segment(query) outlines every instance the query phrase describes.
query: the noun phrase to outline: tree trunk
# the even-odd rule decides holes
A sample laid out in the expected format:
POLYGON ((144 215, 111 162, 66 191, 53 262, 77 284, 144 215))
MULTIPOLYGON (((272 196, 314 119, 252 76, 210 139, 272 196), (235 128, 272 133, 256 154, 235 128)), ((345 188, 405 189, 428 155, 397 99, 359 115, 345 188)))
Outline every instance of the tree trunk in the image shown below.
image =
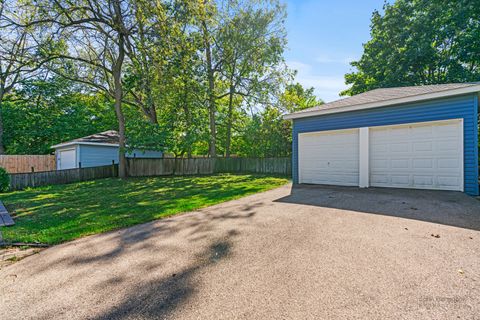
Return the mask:
POLYGON ((6 154, 5 153, 5 149, 3 141, 4 126, 3 121, 3 102, 4 92, 3 88, 0 88, 0 155, 6 154))
POLYGON ((230 157, 231 141, 231 135, 233 120, 233 102, 234 90, 233 85, 230 85, 229 94, 229 100, 227 118, 227 127, 226 138, 225 153, 225 157, 228 158, 230 157))
POLYGON ((124 36, 120 33, 119 40, 119 54, 116 62, 113 68, 114 88, 115 110, 118 122, 119 136, 119 168, 118 172, 119 178, 126 178, 126 167, 125 146, 126 148, 125 139, 125 118, 122 109, 122 103, 123 91, 121 75, 122 67, 124 59, 125 54, 124 43, 124 36))
POLYGON ((115 19, 118 29, 118 56, 112 68, 112 70, 114 81, 114 88, 115 110, 118 122, 119 130, 119 168, 118 172, 119 178, 124 178, 127 176, 126 167, 126 158, 125 153, 126 149, 125 136, 125 119, 122 108, 123 91, 122 80, 122 69, 125 57, 125 29, 121 10, 120 1, 116 0, 113 3, 115 14, 115 19))
POLYGON ((208 88, 208 98, 209 120, 210 135, 209 148, 209 153, 211 157, 216 157, 216 126, 215 122, 216 104, 215 91, 214 72, 213 68, 210 41, 208 35, 208 31, 206 21, 202 21, 203 33, 203 37, 205 48, 206 60, 207 66, 208 88))
POLYGON ((186 136, 185 138, 187 142, 187 158, 191 158, 192 154, 192 140, 191 142, 192 134, 192 127, 191 129, 192 124, 191 113, 190 109, 188 105, 188 93, 186 85, 185 85, 183 91, 184 89, 183 96, 183 107, 185 115, 186 129, 186 136))

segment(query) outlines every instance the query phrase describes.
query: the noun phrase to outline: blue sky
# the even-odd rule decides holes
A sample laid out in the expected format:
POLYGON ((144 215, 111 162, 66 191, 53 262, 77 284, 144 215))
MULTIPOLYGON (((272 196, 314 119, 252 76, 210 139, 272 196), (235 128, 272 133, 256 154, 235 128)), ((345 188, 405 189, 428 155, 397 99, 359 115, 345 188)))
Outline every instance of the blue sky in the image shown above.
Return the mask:
POLYGON ((344 83, 344 74, 353 69, 348 63, 361 57, 363 51, 362 44, 368 41, 370 37, 370 20, 372 12, 376 9, 381 10, 385 0, 286 0, 288 15, 286 24, 288 35, 288 49, 286 53, 287 64, 292 68, 298 70, 297 81, 307 87, 314 87, 317 96, 327 102, 338 99, 338 93, 348 87, 344 83))

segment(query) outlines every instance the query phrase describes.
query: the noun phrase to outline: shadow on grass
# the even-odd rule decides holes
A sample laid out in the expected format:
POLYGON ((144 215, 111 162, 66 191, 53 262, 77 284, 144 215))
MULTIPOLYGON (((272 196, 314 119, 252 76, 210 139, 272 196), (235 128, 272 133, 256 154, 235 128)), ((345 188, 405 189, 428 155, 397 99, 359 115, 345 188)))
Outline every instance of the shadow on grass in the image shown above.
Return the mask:
POLYGON ((60 186, 53 186, 1 195, 0 199, 15 213, 16 227, 4 230, 4 237, 10 241, 39 242, 54 244, 88 235, 121 228, 168 216, 176 213, 190 211, 275 187, 284 184, 287 180, 278 177, 251 175, 216 175, 214 176, 135 178, 125 180, 107 179, 60 186))

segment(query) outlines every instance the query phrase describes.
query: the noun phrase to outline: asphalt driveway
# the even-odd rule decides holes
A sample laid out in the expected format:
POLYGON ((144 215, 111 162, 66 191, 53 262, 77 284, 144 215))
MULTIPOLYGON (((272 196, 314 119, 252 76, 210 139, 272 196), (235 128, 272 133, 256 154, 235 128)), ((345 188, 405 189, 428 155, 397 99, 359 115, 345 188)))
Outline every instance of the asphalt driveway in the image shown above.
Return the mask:
POLYGON ((0 270, 0 319, 322 319, 480 319, 480 201, 460 193, 385 189, 367 189, 327 187, 285 187, 183 215, 101 235, 93 236, 54 247, 0 270))

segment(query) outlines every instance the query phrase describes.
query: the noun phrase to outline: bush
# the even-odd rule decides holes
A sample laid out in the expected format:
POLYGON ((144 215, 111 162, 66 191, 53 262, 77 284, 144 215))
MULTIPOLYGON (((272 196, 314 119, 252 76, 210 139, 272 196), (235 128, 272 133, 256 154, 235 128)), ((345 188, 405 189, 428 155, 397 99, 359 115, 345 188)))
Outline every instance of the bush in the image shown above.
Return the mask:
POLYGON ((4 168, 0 167, 0 192, 3 192, 8 191, 10 184, 10 178, 8 173, 4 168))

